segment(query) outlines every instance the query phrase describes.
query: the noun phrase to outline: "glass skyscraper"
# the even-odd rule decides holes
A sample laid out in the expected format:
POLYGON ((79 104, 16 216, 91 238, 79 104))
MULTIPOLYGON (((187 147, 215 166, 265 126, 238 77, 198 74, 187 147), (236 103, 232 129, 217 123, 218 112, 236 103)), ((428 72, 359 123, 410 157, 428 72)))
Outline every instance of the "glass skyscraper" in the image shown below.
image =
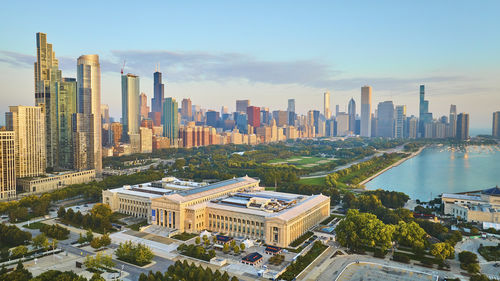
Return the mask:
POLYGON ((58 107, 57 116, 59 132, 58 138, 59 140, 59 166, 63 168, 70 169, 74 168, 73 126, 72 121, 73 116, 77 111, 77 105, 76 107, 77 97, 76 93, 77 83, 75 78, 63 78, 61 82, 58 82, 57 88, 57 99, 58 107))
POLYGON ((136 135, 140 134, 139 127, 140 129, 140 106, 139 102, 140 86, 139 76, 131 74, 122 75, 122 113, 123 135, 123 141, 129 141, 129 135, 136 135))
POLYGON ((163 122, 164 128, 163 132, 164 136, 169 138, 171 146, 176 146, 178 138, 179 131, 178 108, 178 103, 173 97, 165 98, 163 105, 163 122))

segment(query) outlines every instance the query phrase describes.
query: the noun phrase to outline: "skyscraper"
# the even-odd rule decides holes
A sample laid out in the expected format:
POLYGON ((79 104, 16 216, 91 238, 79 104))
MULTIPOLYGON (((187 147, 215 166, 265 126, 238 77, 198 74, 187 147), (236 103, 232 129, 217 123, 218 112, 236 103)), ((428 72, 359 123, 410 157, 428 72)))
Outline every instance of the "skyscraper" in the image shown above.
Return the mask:
POLYGON ((260 108, 255 106, 250 106, 246 108, 248 119, 248 124, 252 126, 253 128, 257 128, 260 127, 260 108))
POLYGON ((324 94, 324 116, 326 119, 330 119, 331 115, 330 106, 330 92, 328 91, 327 90, 324 94))
POLYGON ((73 115, 77 113, 77 81, 73 78, 62 78, 62 81, 56 83, 57 100, 58 108, 57 112, 58 132, 58 144, 59 148, 58 155, 58 166, 67 169, 74 169, 74 147, 73 119, 73 115))
POLYGON ((147 105, 147 95, 143 92, 142 92, 139 97, 140 105, 140 111, 141 121, 142 119, 146 119, 148 118, 149 108, 147 105))
POLYGON ((337 126, 336 130, 337 134, 335 135, 340 136, 347 136, 349 133, 349 115, 344 112, 340 112, 335 116, 337 126))
POLYGON ((101 104, 101 123, 104 124, 110 124, 109 107, 107 104, 101 104))
POLYGON ((377 117, 378 121, 377 126, 377 137, 383 137, 392 138, 394 135, 394 106, 392 101, 386 101, 378 104, 378 110, 377 108, 378 113, 377 117))
POLYGON ((163 105, 163 120, 164 128, 163 133, 164 137, 168 137, 170 141, 170 146, 176 146, 177 144, 179 131, 178 108, 178 103, 173 97, 165 98, 163 105))
POLYGON ((248 107, 250 106, 250 100, 236 100, 236 112, 246 112, 248 107))
POLYGON ((48 167, 57 167, 58 155, 59 148, 58 141, 57 112, 56 83, 62 80, 62 74, 58 67, 58 60, 56 59, 52 44, 47 43, 46 34, 44 33, 37 33, 36 36, 37 56, 37 60, 34 64, 35 96, 36 105, 44 107, 45 119, 46 148, 47 164, 48 167))
POLYGON ((15 132, 9 131, 0 131, 0 199, 4 200, 5 199, 14 198, 16 195, 16 163, 15 157, 16 153, 15 144, 15 132))
POLYGON ((136 135, 140 134, 139 128, 140 126, 139 99, 139 95, 140 83, 139 76, 131 74, 122 75, 122 113, 123 135, 123 140, 128 142, 130 134, 136 135))
POLYGON ((288 115, 288 125, 294 126, 295 122, 295 99, 288 99, 288 109, 287 107, 288 115))
POLYGON ((449 137, 453 138, 456 136, 457 116, 456 105, 452 105, 454 104, 450 105, 449 124, 449 130, 448 135, 449 137))
POLYGON ((313 110, 313 124, 315 132, 315 134, 318 134, 319 130, 319 126, 320 112, 319 110, 313 110))
POLYGON ((405 133, 406 113, 406 105, 397 105, 395 109, 395 124, 394 137, 397 138, 404 138, 405 133))
POLYGON ((492 131, 492 136, 498 138, 500 138, 500 111, 498 111, 493 113, 492 131))
POLYGON ((348 105, 349 124, 349 131, 350 131, 354 134, 356 130, 356 104, 353 98, 351 98, 348 105))
POLYGON ((99 59, 98 55, 83 55, 78 58, 77 63, 77 101, 78 113, 83 114, 83 118, 90 118, 91 126, 83 128, 89 135, 92 139, 89 153, 93 153, 93 162, 89 163, 89 167, 86 169, 95 169, 98 174, 102 171, 102 159, 101 120, 100 116, 101 112, 101 76, 99 59))
POLYGON ((369 86, 363 86, 361 89, 361 130, 360 132, 362 137, 370 137, 372 128, 371 127, 371 104, 372 88, 369 86))
POLYGON ((27 177, 33 177, 41 175, 45 173, 46 163, 44 123, 45 119, 41 107, 35 106, 9 106, 10 112, 6 112, 6 124, 7 130, 15 132, 15 153, 16 177, 20 178, 27 177))
POLYGON ((186 98, 182 100, 181 105, 181 114, 182 118, 188 121, 192 121, 192 103, 190 99, 188 97, 186 100, 186 98))
POLYGON ((457 117, 457 125, 456 138, 461 140, 465 140, 469 139, 469 114, 465 113, 459 113, 457 117))
MULTIPOLYGON (((159 112, 160 114, 161 115, 163 111, 164 93, 164 85, 162 82, 162 74, 159 70, 158 67, 154 73, 154 97, 152 98, 151 105, 152 112, 159 112)), ((161 120, 161 116, 160 117, 161 120)))
POLYGON ((420 137, 425 137, 425 124, 433 122, 432 121, 432 113, 429 112, 429 103, 425 98, 425 85, 420 85, 420 92, 419 113, 419 129, 420 137))

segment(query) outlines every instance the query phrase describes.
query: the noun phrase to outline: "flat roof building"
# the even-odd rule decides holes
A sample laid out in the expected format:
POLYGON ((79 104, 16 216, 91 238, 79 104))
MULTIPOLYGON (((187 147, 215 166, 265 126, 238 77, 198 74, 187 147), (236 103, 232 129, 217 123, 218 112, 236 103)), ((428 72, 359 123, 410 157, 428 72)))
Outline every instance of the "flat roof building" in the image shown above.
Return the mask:
POLYGON ((481 223, 485 222, 496 223, 500 223, 500 187, 495 187, 479 191, 457 194, 450 194, 446 193, 442 194, 442 201, 444 205, 444 213, 455 217, 459 217, 468 222, 476 222, 481 223))

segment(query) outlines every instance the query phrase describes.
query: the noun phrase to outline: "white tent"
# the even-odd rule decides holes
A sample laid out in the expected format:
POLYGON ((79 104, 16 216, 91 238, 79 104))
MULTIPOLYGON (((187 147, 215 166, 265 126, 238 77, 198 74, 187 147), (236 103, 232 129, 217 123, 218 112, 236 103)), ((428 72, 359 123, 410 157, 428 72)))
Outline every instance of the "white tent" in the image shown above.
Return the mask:
POLYGON ((247 249, 253 246, 254 246, 254 245, 253 241, 252 241, 248 239, 245 240, 241 243, 245 244, 245 248, 247 249))
POLYGON ((206 234, 207 238, 210 238, 211 237, 211 233, 206 230, 202 231, 200 234, 200 238, 204 238, 202 237, 205 236, 206 234))

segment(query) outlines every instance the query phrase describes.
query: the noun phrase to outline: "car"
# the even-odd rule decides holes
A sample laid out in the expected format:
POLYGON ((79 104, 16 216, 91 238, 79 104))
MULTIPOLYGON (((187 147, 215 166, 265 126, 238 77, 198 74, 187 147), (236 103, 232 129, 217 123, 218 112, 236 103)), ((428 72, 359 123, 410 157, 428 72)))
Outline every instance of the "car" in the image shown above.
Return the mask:
POLYGON ((84 204, 84 207, 88 207, 88 204, 84 204))

